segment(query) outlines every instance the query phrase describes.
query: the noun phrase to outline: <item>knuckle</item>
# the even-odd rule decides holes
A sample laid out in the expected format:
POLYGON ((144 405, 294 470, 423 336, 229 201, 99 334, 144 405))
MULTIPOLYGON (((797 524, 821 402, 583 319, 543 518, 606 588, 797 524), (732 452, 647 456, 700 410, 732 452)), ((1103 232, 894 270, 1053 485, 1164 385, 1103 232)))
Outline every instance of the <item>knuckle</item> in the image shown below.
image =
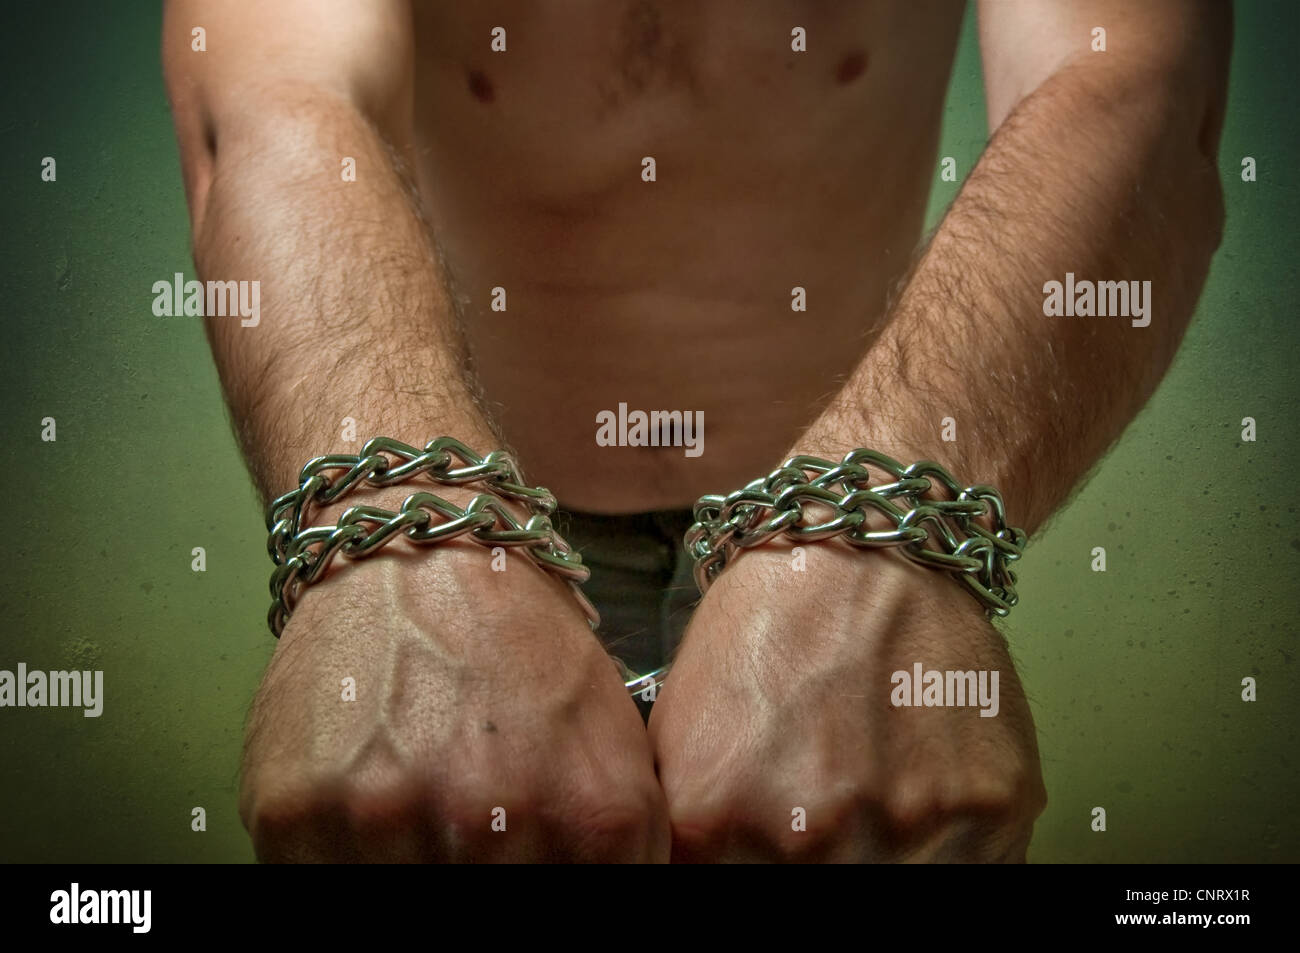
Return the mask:
POLYGON ((954 821, 972 822, 982 827, 998 828, 1017 824, 1041 811, 1035 790, 1018 776, 982 773, 944 779, 916 780, 899 783, 883 801, 880 808, 887 827, 905 837, 954 821))
POLYGON ((882 821, 886 830, 895 836, 905 839, 935 824, 946 814, 948 809, 945 797, 931 786, 914 782, 900 785, 888 794, 874 799, 871 808, 882 821))
POLYGON ((570 843, 581 853, 597 856, 620 856, 634 854, 644 849, 650 833, 653 818, 649 806, 639 799, 625 794, 590 791, 575 799, 568 812, 567 825, 570 843))
POLYGON ((241 815, 260 857, 295 856, 306 845, 315 844, 331 856, 346 853, 356 834, 363 841, 413 829, 420 825, 424 807, 414 788, 395 784, 360 786, 347 780, 284 776, 265 773, 250 784, 241 804, 241 815))
POLYGON ((1018 794, 1019 784, 1010 777, 981 776, 969 779, 957 788, 945 790, 939 799, 939 810, 946 817, 974 816, 994 820, 1009 819, 1019 813, 1021 799, 1018 794))
POLYGON ((877 809, 888 830, 905 839, 934 827, 949 819, 963 815, 967 810, 969 791, 965 785, 952 779, 930 778, 912 780, 898 784, 879 800, 877 809))
MULTIPOLYGON (((448 844, 465 846, 486 838, 491 831, 493 818, 492 810, 497 804, 487 793, 463 788, 458 788, 447 792, 440 800, 437 811, 437 825, 442 834, 442 840, 448 844)), ((513 804, 503 805, 506 809, 507 831, 512 821, 517 827, 520 815, 526 812, 513 804)))
POLYGON ((855 841, 863 828, 865 820, 875 809, 879 799, 873 794, 852 785, 840 785, 820 797, 786 798, 781 807, 772 809, 763 833, 767 843, 777 859, 798 862, 820 859, 838 845, 855 841))
MULTIPOLYGON (((862 823, 864 819, 879 811, 882 800, 880 793, 873 788, 864 785, 837 793, 834 797, 818 807, 816 814, 817 821, 816 828, 820 831, 846 831, 854 829, 862 823)), ((810 811, 810 818, 815 815, 810 811)))
POLYGON ((341 810, 350 828, 363 834, 386 831, 413 826, 418 823, 422 808, 421 801, 409 787, 388 786, 375 789, 349 789, 342 798, 341 810))
POLYGON ((673 860, 687 862, 709 860, 717 854, 725 843, 728 831, 736 821, 736 815, 719 803, 712 804, 672 805, 669 816, 671 831, 673 860))
POLYGON ((306 831, 316 830, 325 824, 338 819, 343 805, 341 793, 333 786, 294 781, 263 784, 249 794, 244 812, 244 821, 256 846, 269 847, 293 841, 306 831))

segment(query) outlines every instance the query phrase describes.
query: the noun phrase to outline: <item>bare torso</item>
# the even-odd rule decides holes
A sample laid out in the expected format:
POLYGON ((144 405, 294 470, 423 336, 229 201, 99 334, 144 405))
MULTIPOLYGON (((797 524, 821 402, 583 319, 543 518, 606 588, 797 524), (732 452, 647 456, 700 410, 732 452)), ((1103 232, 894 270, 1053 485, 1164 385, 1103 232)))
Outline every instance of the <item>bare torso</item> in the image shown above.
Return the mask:
POLYGON ((465 330, 480 384, 531 482, 544 483, 569 507, 597 512, 627 512, 689 505, 701 493, 724 492, 774 466, 865 353, 891 285, 906 268, 919 237, 934 166, 940 116, 961 14, 959 3, 750 3, 683 0, 582 0, 561 5, 493 3, 417 5, 416 115, 421 189, 465 310, 465 330), (689 457, 682 447, 599 446, 597 413, 627 409, 703 411, 703 454, 689 457), (506 52, 490 51, 491 30, 506 27, 506 52), (808 52, 791 51, 791 30, 805 28, 808 52), (806 288, 807 311, 791 311, 792 288, 806 288), (492 310, 492 288, 506 289, 506 311, 492 310), (643 181, 643 156, 655 159, 655 182, 643 181))

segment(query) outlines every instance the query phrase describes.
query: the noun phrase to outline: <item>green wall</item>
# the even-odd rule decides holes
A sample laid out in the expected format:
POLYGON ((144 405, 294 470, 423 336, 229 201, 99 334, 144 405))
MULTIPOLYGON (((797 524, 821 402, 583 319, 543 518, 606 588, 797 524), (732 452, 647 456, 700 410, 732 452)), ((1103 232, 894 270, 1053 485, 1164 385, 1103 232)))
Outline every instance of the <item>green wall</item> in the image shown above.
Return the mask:
MULTIPOLYGON (((87 720, 78 709, 0 709, 0 860, 248 861, 253 855, 235 810, 242 717, 274 644, 265 629, 267 561, 260 512, 230 433, 213 366, 196 319, 153 317, 151 284, 178 271, 193 274, 176 151, 158 66, 159 14, 156 5, 78 2, 9 9, 3 70, 9 99, 0 127, 4 207, 3 471, 10 495, 0 559, 1 668, 103 668, 107 695, 103 717, 87 720), (40 182, 41 157, 57 158, 57 183, 40 182), (189 569, 194 545, 207 551, 207 573, 189 569), (40 440, 40 420, 57 419, 57 442, 40 440), (194 806, 207 809, 207 832, 189 829, 194 806)), ((1230 102, 1221 160, 1229 216, 1226 236, 1186 343, 1161 389, 1085 487, 1035 542, 1022 565, 1022 603, 1005 627, 1035 710, 1050 799, 1029 856, 1036 861, 1300 861, 1292 799, 1297 792, 1296 585, 1300 540, 1289 476, 1298 470, 1293 370, 1297 352, 1297 97, 1293 71, 1300 4, 1239 3, 1230 102), (1258 182, 1240 182, 1240 158, 1258 160, 1258 182), (1108 572, 1090 572, 1090 549, 1107 548, 1108 572), (1241 702, 1241 678, 1257 678, 1259 701, 1241 702), (1241 443, 1240 420, 1258 420, 1258 442, 1241 443), (1090 810, 1107 808, 1108 832, 1090 831, 1090 810)), ((969 10, 940 148, 968 171, 986 139, 978 54, 969 10)), ((931 222, 954 196, 956 185, 936 182, 931 222)))

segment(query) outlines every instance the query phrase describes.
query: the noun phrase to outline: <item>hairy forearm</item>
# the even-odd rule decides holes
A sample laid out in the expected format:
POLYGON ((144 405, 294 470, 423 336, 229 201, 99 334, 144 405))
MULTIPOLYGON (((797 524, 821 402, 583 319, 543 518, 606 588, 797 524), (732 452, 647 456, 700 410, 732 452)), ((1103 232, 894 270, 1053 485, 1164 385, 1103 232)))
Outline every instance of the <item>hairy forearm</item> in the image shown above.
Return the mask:
POLYGON ((830 454, 865 444, 909 461, 925 457, 943 463, 960 481, 991 483, 1003 491, 1011 521, 1031 532, 1051 514, 1148 399, 1169 365, 1195 306, 1222 223, 1221 195, 1214 165, 1219 117, 1213 97, 1182 95, 1161 75, 1114 75, 1080 64, 1061 71, 1023 101, 997 133, 914 268, 880 336, 842 391, 799 443, 800 451, 830 454), (1064 282, 1067 271, 1082 281, 1150 281, 1149 326, 1139 327, 1126 317, 1063 317, 1044 314, 1045 282, 1064 282))
POLYGON ((269 497, 296 485, 298 471, 308 458, 330 452, 357 453, 363 440, 378 433, 416 444, 446 432, 485 452, 500 443, 473 399, 453 307, 431 235, 422 219, 399 156, 352 105, 330 93, 304 88, 279 89, 219 130, 210 180, 193 192, 196 266, 204 279, 261 281, 261 321, 246 328, 236 318, 208 317, 208 333, 238 437, 262 495, 269 497), (356 181, 343 181, 343 157, 356 159, 356 181), (344 418, 355 420, 356 443, 343 442, 344 418))

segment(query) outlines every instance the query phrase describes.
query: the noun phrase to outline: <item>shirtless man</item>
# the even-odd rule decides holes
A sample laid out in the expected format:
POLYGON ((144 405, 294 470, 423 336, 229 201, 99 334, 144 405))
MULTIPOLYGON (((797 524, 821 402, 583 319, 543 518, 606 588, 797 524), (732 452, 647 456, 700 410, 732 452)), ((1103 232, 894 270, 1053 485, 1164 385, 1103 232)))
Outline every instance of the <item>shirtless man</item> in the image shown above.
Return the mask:
MULTIPOLYGON (((260 325, 209 317, 208 333, 241 445, 264 498, 294 487, 308 458, 360 449, 340 440, 341 422, 416 445, 448 433, 480 452, 510 446, 530 483, 550 487, 578 530, 616 555, 646 544, 629 525, 668 526, 703 493, 728 493, 799 452, 830 458, 866 446, 905 462, 933 458, 966 482, 999 487, 1011 522, 1033 535, 1144 404, 1174 356, 1221 234, 1223 212, 1216 167, 1232 23, 1227 6, 1191 0, 987 0, 978 7, 991 141, 934 236, 917 255, 961 3, 642 0, 459 4, 393 0, 169 0, 162 43, 201 278, 262 281, 260 325), (706 451, 597 445, 595 415, 618 406, 702 410, 706 451), (1044 284, 1077 278, 1151 282, 1151 321, 1045 315, 1044 284), (793 287, 806 288, 807 311, 791 311, 793 287), (940 439, 943 417, 957 421, 957 441, 940 439), (507 289, 507 310, 490 308, 495 287, 507 289)), ((480 545, 459 542, 428 549, 392 544, 379 556, 336 567, 307 591, 278 644, 249 718, 240 808, 261 859, 1022 860, 1045 797, 1031 717, 1003 640, 964 586, 886 551, 813 544, 805 572, 791 572, 789 547, 757 547, 735 561, 697 604, 647 728, 565 586, 521 561, 494 573, 480 545), (891 708, 890 672, 925 668, 1001 671, 999 716, 983 719, 967 708, 891 708), (356 678, 357 701, 339 703, 341 677, 356 678), (507 831, 492 830, 493 807, 506 808, 507 831)), ((624 641, 655 647, 661 611, 627 584, 625 596, 644 613, 624 641)), ((411 485, 358 492, 323 512, 319 525, 357 502, 396 508, 411 485)), ((654 543, 659 586, 674 578, 680 542, 654 543)), ((600 597, 608 617, 620 615, 619 591, 600 597)))

